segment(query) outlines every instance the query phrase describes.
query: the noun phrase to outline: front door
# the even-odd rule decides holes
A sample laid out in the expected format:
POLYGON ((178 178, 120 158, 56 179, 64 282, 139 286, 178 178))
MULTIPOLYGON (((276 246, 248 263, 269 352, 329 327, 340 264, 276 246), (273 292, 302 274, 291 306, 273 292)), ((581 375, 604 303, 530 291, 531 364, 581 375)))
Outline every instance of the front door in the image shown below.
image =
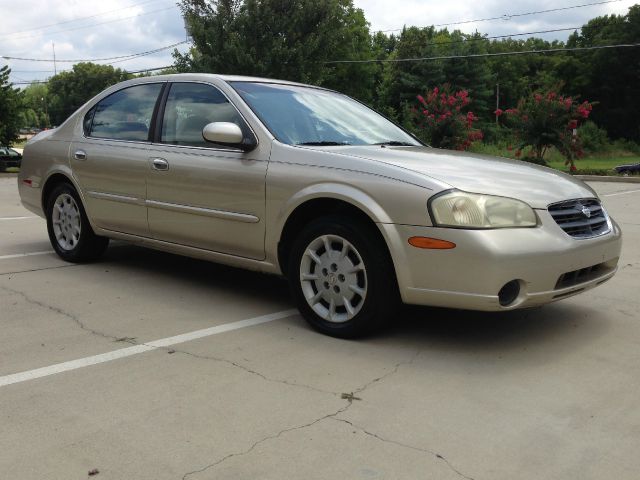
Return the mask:
POLYGON ((159 143, 153 145, 153 154, 148 157, 147 195, 148 219, 151 236, 159 240, 255 259, 264 259, 265 209, 265 181, 270 146, 261 146, 250 152, 209 143, 203 139, 202 128, 210 122, 234 122, 248 133, 248 126, 234 107, 218 89, 209 84, 184 82, 171 84, 163 114, 159 143))

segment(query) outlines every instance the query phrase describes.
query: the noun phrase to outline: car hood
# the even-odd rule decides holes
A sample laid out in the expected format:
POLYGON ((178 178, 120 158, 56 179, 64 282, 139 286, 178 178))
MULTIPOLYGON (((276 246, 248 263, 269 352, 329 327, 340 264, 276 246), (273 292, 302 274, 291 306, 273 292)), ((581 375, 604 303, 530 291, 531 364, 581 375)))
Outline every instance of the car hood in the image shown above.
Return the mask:
POLYGON ((464 152, 444 150, 427 147, 353 146, 326 148, 326 150, 383 163, 422 174, 454 188, 470 192, 489 194, 515 198, 525 201, 534 208, 546 208, 549 204, 569 199, 597 197, 596 193, 585 183, 566 174, 552 169, 520 161, 464 152))

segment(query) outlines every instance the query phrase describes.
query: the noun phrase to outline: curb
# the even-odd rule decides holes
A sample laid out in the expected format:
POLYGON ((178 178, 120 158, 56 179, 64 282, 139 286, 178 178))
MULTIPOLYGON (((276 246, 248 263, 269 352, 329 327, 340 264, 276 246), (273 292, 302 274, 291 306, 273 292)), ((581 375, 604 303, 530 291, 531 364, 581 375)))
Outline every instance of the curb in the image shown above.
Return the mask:
POLYGON ((588 175, 573 175, 574 177, 584 181, 597 182, 603 182, 626 183, 640 183, 640 177, 636 176, 610 176, 588 175))

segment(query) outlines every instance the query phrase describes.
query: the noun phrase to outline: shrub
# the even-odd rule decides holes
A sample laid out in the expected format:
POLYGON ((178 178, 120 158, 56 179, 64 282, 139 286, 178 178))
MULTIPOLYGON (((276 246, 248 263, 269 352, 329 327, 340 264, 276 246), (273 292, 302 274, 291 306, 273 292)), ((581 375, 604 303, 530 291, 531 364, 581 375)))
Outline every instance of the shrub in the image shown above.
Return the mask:
POLYGON ((520 156, 524 148, 531 146, 529 156, 525 160, 533 161, 540 164, 546 164, 544 156, 550 147, 555 147, 564 157, 571 171, 575 171, 574 160, 583 156, 584 152, 579 137, 573 135, 573 130, 577 129, 580 122, 588 118, 593 106, 588 102, 577 103, 575 99, 559 95, 553 91, 547 92, 537 92, 519 101, 517 108, 510 109, 503 111, 499 109, 495 111, 496 116, 503 118, 503 122, 513 131, 518 143, 516 157, 520 156))
POLYGON ((446 84, 441 87, 436 87, 432 90, 427 91, 424 97, 417 95, 418 105, 411 108, 410 116, 413 126, 417 130, 417 134, 433 147, 461 150, 466 150, 474 142, 483 138, 482 132, 472 126, 479 119, 468 108, 471 101, 466 90, 462 90, 455 92, 451 91, 450 85, 446 84))
POLYGON ((630 152, 636 155, 640 155, 640 145, 632 140, 624 139, 618 139, 613 142, 613 149, 617 151, 626 152, 630 152))
POLYGON ((586 121, 578 130, 578 135, 584 151, 590 153, 600 153, 610 150, 611 146, 606 130, 597 126, 593 121, 586 121))

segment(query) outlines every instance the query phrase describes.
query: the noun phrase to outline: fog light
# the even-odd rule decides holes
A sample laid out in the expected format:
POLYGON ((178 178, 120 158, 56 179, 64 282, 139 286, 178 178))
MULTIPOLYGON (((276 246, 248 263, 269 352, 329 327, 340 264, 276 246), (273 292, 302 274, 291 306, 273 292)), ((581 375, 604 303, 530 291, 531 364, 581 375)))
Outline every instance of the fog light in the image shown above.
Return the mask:
POLYGON ((517 280, 512 280, 504 285, 501 289, 498 294, 500 306, 507 306, 513 303, 517 298, 520 292, 520 282, 517 280))

